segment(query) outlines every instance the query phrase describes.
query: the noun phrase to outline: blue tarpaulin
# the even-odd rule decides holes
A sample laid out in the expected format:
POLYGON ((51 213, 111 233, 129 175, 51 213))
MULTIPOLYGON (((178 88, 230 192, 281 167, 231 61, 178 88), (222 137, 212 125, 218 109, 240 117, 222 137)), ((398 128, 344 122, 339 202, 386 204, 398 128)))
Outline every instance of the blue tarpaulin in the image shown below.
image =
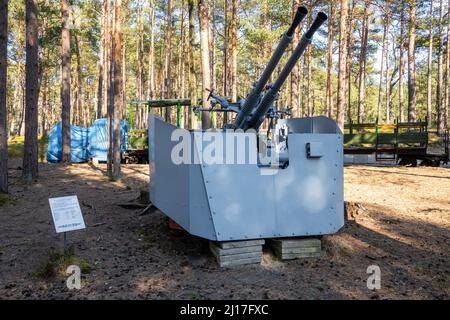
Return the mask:
MULTIPOLYGON (((87 161, 87 157, 88 137, 89 129, 76 126, 71 126, 71 162, 75 163, 79 163, 87 161)), ((61 160, 62 156, 62 127, 61 123, 54 126, 49 135, 48 149, 47 154, 47 162, 57 162, 61 160)))
MULTIPOLYGON (((84 128, 76 126, 71 126, 71 162, 76 163, 82 163, 94 158, 100 161, 107 161, 108 143, 106 130, 107 119, 97 119, 91 128, 84 128)), ((62 126, 60 122, 54 126, 49 135, 49 140, 48 144, 47 157, 47 162, 57 162, 61 161, 62 155, 62 126)), ((121 151, 126 151, 128 147, 127 139, 127 124, 125 120, 121 120, 121 151)))
MULTIPOLYGON (((91 157, 100 161, 107 161, 108 148, 107 129, 107 119, 97 119, 90 128, 89 135, 89 150, 91 157)), ((126 120, 121 120, 121 151, 123 152, 127 150, 128 146, 128 139, 127 135, 128 129, 126 120)))

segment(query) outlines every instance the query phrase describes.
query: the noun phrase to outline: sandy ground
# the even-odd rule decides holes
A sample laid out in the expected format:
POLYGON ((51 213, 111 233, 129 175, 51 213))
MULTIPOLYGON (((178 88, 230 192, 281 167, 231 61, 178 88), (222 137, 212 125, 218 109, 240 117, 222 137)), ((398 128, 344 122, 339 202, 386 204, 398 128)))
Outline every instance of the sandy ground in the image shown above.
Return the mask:
POLYGON ((276 259, 269 249, 265 249, 262 265, 245 266, 233 269, 220 269, 209 252, 207 242, 179 231, 169 230, 164 216, 158 210, 140 217, 140 208, 124 209, 118 205, 135 200, 149 179, 147 166, 131 165, 124 166, 124 180, 112 183, 104 176, 105 166, 73 165, 66 168, 59 165, 41 164, 39 181, 33 185, 25 185, 20 180, 20 161, 10 163, 11 191, 17 202, 0 206, 0 299, 26 298, 31 299, 221 299, 450 299, 450 168, 350 166, 345 168, 345 198, 350 204, 350 213, 353 217, 337 235, 323 237, 323 257, 283 262, 276 259), (91 270, 82 276, 82 290, 69 292, 62 274, 47 278, 43 277, 41 270, 48 263, 51 252, 61 252, 63 245, 62 237, 55 234, 48 203, 48 197, 78 194, 88 229, 69 234, 68 241, 73 246, 76 257, 83 260, 91 270), (378 265, 381 270, 381 289, 373 292, 366 287, 368 265, 378 265))

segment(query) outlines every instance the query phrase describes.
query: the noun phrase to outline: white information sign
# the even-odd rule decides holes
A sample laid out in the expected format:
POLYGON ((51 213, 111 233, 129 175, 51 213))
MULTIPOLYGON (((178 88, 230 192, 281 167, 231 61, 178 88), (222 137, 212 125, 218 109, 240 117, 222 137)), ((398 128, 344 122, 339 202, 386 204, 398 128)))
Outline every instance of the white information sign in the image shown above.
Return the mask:
POLYGON ((56 232, 59 233, 83 229, 85 229, 85 225, 81 210, 79 204, 77 196, 66 196, 68 197, 50 198, 49 201, 50 205, 56 232))

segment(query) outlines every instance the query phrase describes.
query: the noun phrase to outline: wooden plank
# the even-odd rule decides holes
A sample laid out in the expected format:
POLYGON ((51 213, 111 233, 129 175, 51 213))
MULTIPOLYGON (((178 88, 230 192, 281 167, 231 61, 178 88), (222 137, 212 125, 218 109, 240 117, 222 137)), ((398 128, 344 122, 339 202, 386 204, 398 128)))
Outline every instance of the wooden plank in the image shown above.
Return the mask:
POLYGON ((210 249, 217 253, 217 254, 222 256, 239 254, 246 253, 258 252, 262 252, 262 246, 260 245, 254 246, 250 246, 237 248, 223 249, 214 244, 214 243, 210 242, 210 249))
POLYGON ((262 252, 252 252, 254 253, 249 253, 230 255, 222 256, 220 255, 216 256, 216 259, 220 262, 218 263, 226 262, 230 262, 239 260, 252 259, 257 259, 257 258, 261 259, 262 257, 262 252))
POLYGON ((260 245, 261 246, 266 242, 262 239, 258 240, 239 241, 221 242, 216 242, 216 245, 220 247, 222 249, 227 249, 244 247, 255 246, 260 245))
POLYGON ((218 263, 221 267, 228 267, 241 265, 250 264, 260 263, 263 255, 262 246, 265 242, 264 240, 250 240, 248 241, 217 242, 210 242, 210 249, 216 259, 218 263))
POLYGON ((312 253, 319 253, 321 252, 321 248, 319 247, 312 247, 308 248, 283 248, 285 249, 277 248, 273 248, 275 252, 276 251, 277 251, 277 255, 283 254, 302 254, 307 253, 305 254, 312 253))
POLYGON ((239 260, 227 261, 219 262, 219 266, 222 267, 230 267, 246 265, 255 264, 260 264, 261 262, 261 258, 251 258, 249 259, 243 259, 239 260))
POLYGON ((268 242, 272 249, 275 255, 282 260, 289 260, 301 258, 312 258, 321 256, 321 240, 316 238, 289 238, 285 239, 272 239, 268 242))
POLYGON ((278 258, 282 260, 291 260, 305 258, 317 258, 321 257, 321 253, 305 253, 301 254, 287 254, 277 255, 278 258))
POLYGON ((295 248, 316 247, 321 247, 321 240, 316 238, 288 238, 284 239, 270 239, 270 242, 276 245, 276 246, 280 246, 283 248, 295 248))

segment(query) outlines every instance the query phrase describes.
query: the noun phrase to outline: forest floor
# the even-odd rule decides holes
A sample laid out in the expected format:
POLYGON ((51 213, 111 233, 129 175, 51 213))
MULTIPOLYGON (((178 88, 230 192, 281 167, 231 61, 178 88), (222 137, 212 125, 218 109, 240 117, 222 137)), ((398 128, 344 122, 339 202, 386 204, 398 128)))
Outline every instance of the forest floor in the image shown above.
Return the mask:
POLYGON ((450 299, 450 168, 375 166, 346 166, 345 171, 345 197, 353 217, 337 235, 323 237, 323 254, 321 258, 287 261, 278 261, 269 249, 265 249, 262 264, 228 269, 220 269, 208 249, 208 242, 179 231, 168 230, 165 216, 158 211, 139 216, 140 208, 126 209, 118 205, 135 201, 139 196, 141 188, 148 185, 148 165, 127 165, 123 167, 124 177, 120 182, 111 182, 104 174, 106 166, 84 164, 65 167, 53 164, 40 163, 40 178, 36 184, 27 185, 20 181, 20 161, 12 160, 10 164, 11 190, 12 198, 0 201, 0 299, 226 299, 450 299), (55 234, 47 198, 77 194, 88 229, 68 234, 68 241, 73 247, 73 256, 64 260, 57 254, 63 251, 63 236, 55 234), (65 264, 80 264, 83 270, 81 291, 69 291, 66 286, 65 264), (373 292, 366 287, 368 265, 378 265, 381 270, 381 289, 373 292))

